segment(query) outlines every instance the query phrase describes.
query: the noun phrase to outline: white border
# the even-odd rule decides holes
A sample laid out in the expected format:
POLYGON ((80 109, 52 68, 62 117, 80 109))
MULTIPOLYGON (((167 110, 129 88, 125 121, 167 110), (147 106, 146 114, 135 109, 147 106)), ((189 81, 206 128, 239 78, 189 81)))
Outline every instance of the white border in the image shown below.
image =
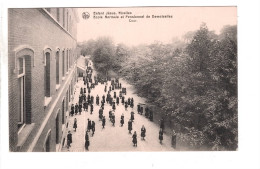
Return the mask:
POLYGON ((39 169, 62 168, 127 168, 195 168, 204 169, 217 168, 215 169, 226 168, 231 169, 260 168, 260 137, 259 109, 260 98, 259 100, 260 72, 260 52, 259 33, 260 27, 259 22, 260 0, 243 1, 231 0, 185 0, 175 0, 174 2, 169 0, 155 1, 136 0, 120 1, 90 1, 82 0, 72 1, 50 0, 40 1, 20 0, 9 0, 0 4, 0 20, 1 25, 0 29, 1 65, 1 128, 0 137, 1 135, 1 156, 0 161, 2 169, 13 168, 39 169), (70 7, 96 7, 100 6, 104 7, 125 6, 238 6, 238 47, 239 77, 238 82, 239 86, 239 149, 235 152, 189 152, 145 153, 48 153, 9 153, 8 138, 8 90, 7 81, 8 83, 7 60, 7 7, 19 8, 28 7, 59 7, 57 6, 70 7))

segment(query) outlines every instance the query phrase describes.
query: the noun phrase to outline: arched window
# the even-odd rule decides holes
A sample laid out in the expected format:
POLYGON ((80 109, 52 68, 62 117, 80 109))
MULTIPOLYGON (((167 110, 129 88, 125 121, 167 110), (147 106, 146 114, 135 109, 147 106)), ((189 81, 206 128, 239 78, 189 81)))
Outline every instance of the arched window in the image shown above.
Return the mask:
POLYGON ((63 9, 63 27, 65 30, 65 8, 61 8, 63 9))
POLYGON ((57 12, 57 21, 60 22, 60 8, 56 8, 57 12))
POLYGON ((55 120, 56 124, 55 123, 56 131, 56 144, 59 144, 60 140, 59 134, 60 136, 60 127, 59 123, 60 125, 59 119, 60 109, 59 109, 56 116, 55 120))
POLYGON ((57 51, 56 54, 56 84, 58 85, 60 80, 59 75, 59 51, 57 51))
POLYGON ((66 15, 67 19, 67 29, 66 29, 68 32, 69 22, 69 14, 67 10, 67 17, 66 15))
POLYGON ((65 50, 63 50, 62 53, 62 75, 64 78, 65 74, 65 50))
POLYGON ((44 81, 45 85, 45 97, 49 97, 51 96, 50 87, 51 87, 50 82, 51 82, 50 79, 50 58, 51 60, 50 52, 46 52, 45 55, 45 65, 44 69, 45 75, 44 81))
POLYGON ((65 122, 65 98, 63 98, 61 112, 62 110, 62 124, 66 123, 65 122))
POLYGON ((68 73, 69 63, 69 50, 67 48, 67 57, 66 62, 67 60, 66 65, 66 70, 68 73))
POLYGON ((18 109, 19 110, 17 120, 19 130, 23 125, 27 124, 31 124, 31 79, 32 81, 31 75, 31 71, 32 67, 34 64, 34 52, 32 48, 23 46, 15 50, 15 68, 14 72, 17 73, 17 78, 18 76, 17 82, 18 90, 17 95, 18 105, 16 106, 19 106, 18 109))

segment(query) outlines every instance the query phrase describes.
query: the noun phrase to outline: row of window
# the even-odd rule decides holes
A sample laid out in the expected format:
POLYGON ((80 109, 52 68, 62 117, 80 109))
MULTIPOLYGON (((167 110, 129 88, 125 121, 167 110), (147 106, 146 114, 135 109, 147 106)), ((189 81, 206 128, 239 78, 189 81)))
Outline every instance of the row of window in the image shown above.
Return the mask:
MULTIPOLYGON (((55 55, 55 59, 56 65, 55 63, 56 69, 56 88, 58 87, 61 81, 60 74, 60 66, 61 68, 61 72, 62 78, 63 80, 65 76, 67 72, 68 74, 69 69, 73 64, 73 62, 75 58, 71 51, 71 50, 66 49, 68 50, 62 50, 64 51, 57 50, 55 55)), ((50 50, 46 50, 45 55, 45 76, 44 80, 45 84, 45 97, 51 97, 51 92, 50 94, 51 88, 50 84, 51 80, 50 78, 51 76, 51 51, 50 50)), ((53 70, 55 70, 55 69, 52 69, 53 70)))
MULTIPOLYGON (((75 82, 75 77, 74 75, 74 79, 72 79, 71 83, 68 88, 66 93, 66 97, 65 95, 62 101, 61 108, 60 110, 59 108, 56 116, 55 119, 55 134, 56 132, 55 138, 56 136, 55 140, 56 144, 58 144, 62 141, 60 139, 61 137, 60 132, 61 124, 61 122, 63 126, 65 123, 65 115, 67 111, 68 113, 68 108, 71 101, 72 101, 71 98, 73 94, 73 85, 75 82), (60 118, 60 112, 61 114, 61 121, 60 118)), ((51 145, 50 141, 51 137, 50 132, 48 132, 46 136, 46 138, 44 144, 44 151, 49 152, 51 149, 51 145)), ((52 130, 48 130, 50 131, 52 130)))
POLYGON ((51 15, 55 17, 56 21, 62 25, 64 29, 68 31, 69 32, 71 32, 73 23, 73 21, 71 17, 71 15, 68 9, 64 8, 45 8, 51 15))
MULTIPOLYGON (((19 97, 19 108, 20 112, 18 116, 18 128, 21 129, 24 124, 31 124, 31 103, 32 73, 31 68, 34 63, 34 56, 33 50, 25 49, 20 51, 21 55, 18 54, 16 57, 16 61, 18 77, 19 97)), ((51 80, 50 78, 52 73, 54 74, 56 70, 56 85, 61 83, 60 75, 60 67, 62 65, 61 74, 65 80, 65 72, 68 73, 69 69, 73 64, 75 58, 71 50, 62 50, 64 51, 57 50, 55 59, 56 63, 56 69, 51 67, 52 54, 51 49, 47 49, 44 53, 45 64, 44 65, 44 81, 45 99, 46 102, 46 98, 50 98, 51 94, 50 90, 52 85, 50 84, 51 80)), ((68 109, 68 103, 70 102, 70 98, 73 93, 72 90, 72 81, 67 92, 66 99, 67 97, 66 106, 66 112, 68 109)), ((64 115, 63 118, 64 120, 64 115)))

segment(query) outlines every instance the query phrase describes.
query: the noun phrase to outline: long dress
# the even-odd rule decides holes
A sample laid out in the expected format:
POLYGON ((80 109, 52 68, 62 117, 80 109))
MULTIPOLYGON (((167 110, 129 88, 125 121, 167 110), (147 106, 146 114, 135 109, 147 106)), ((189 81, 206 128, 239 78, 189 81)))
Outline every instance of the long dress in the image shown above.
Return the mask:
POLYGON ((135 144, 133 145, 137 144, 137 135, 135 134, 133 134, 132 138, 133 138, 132 142, 135 144))

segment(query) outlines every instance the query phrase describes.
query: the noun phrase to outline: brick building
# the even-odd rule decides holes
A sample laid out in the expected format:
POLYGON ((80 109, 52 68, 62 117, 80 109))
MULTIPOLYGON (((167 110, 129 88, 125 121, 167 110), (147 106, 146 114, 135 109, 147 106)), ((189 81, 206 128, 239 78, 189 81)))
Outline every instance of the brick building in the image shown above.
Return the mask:
POLYGON ((63 143, 63 139, 66 135, 66 123, 68 115, 70 103, 72 102, 77 72, 76 64, 77 28, 78 18, 76 9, 72 8, 40 8, 36 9, 8 9, 8 69, 9 73, 8 77, 9 97, 9 147, 10 151, 31 151, 35 152, 50 151, 59 151, 63 143))

